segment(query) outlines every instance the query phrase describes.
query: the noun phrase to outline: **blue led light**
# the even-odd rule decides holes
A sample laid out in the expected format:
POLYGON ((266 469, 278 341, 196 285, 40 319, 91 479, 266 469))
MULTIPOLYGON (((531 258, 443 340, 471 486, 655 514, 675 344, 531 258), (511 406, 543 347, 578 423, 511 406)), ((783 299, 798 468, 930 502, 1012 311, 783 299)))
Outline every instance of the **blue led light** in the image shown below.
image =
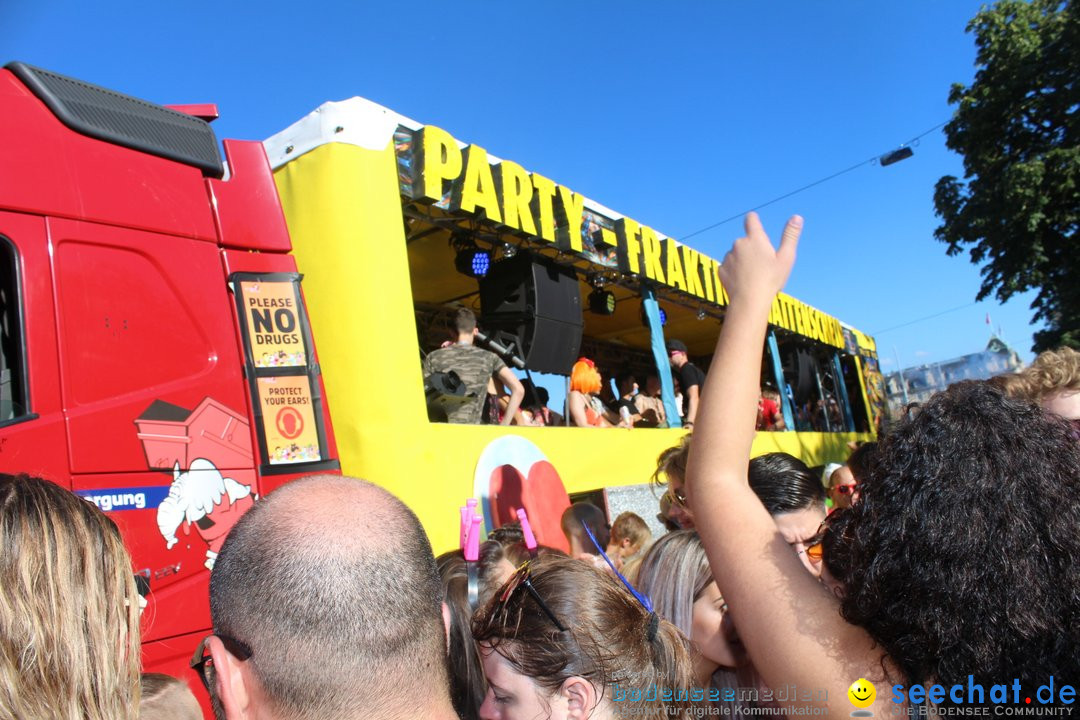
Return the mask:
POLYGON ((484 251, 477 251, 473 256, 471 265, 473 276, 480 277, 486 276, 491 264, 491 258, 489 253, 484 251))

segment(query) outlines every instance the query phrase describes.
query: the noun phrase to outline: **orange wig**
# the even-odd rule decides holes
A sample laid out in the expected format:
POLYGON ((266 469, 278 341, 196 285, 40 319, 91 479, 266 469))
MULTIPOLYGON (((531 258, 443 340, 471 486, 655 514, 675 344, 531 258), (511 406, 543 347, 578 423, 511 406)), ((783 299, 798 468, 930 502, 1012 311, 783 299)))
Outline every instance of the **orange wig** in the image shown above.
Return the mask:
POLYGON ((578 360, 573 366, 571 374, 571 390, 589 394, 597 393, 601 390, 602 384, 600 373, 596 370, 594 362, 584 357, 578 360))

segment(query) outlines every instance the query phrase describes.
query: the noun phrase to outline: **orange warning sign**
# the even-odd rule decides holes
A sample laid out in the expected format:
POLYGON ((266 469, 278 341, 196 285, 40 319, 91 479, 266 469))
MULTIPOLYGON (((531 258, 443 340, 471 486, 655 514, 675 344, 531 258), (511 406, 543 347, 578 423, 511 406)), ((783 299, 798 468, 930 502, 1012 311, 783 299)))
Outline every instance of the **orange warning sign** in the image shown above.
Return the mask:
POLYGON ((301 367, 306 365, 306 355, 298 312, 295 285, 290 281, 240 282, 243 307, 247 322, 247 330, 256 368, 273 367, 301 367))
POLYGON ((262 411, 262 422, 270 465, 321 461, 317 429, 312 401, 311 384, 309 376, 276 376, 257 378, 258 393, 262 411))

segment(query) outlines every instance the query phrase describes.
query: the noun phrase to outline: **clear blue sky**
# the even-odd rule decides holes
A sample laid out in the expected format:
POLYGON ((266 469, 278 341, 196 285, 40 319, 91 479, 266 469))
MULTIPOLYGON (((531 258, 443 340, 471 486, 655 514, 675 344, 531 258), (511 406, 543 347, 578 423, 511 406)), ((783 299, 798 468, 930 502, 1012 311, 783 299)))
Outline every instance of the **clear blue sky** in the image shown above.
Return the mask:
MULTIPOLYGON (((830 2, 599 2, 521 3, 420 1, 401 4, 349 2, 60 2, 0 0, 5 61, 17 59, 161 103, 215 102, 223 115, 214 125, 220 137, 264 139, 327 101, 360 95, 522 164, 611 208, 678 238, 897 146, 951 116, 946 98, 951 83, 972 80, 975 44, 963 30, 981 2, 918 0, 904 3, 830 2)), ((886 168, 868 165, 762 210, 767 229, 777 234, 788 214, 801 213, 807 224, 789 293, 877 337, 884 370, 895 369, 894 346, 904 367, 982 350, 989 335, 986 314, 1028 361, 1031 356, 1030 294, 1002 306, 993 301, 973 304, 980 276, 965 256, 949 258, 934 238, 933 185, 944 174, 962 174, 961 159, 946 150, 940 130, 922 139, 912 158, 886 168)), ((720 259, 742 228, 734 221, 689 240, 690 244, 720 259)))

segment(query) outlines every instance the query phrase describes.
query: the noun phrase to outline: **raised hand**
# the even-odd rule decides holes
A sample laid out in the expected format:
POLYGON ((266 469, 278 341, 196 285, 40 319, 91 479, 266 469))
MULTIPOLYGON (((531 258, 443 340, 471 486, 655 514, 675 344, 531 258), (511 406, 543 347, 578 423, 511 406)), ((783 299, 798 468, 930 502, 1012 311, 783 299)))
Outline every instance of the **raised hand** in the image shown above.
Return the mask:
POLYGON ((803 227, 803 217, 796 215, 789 219, 782 234, 780 247, 775 250, 756 213, 750 211, 745 218, 746 236, 738 239, 731 250, 724 258, 718 270, 719 277, 732 301, 736 298, 745 296, 770 301, 782 289, 788 278, 795 260, 797 244, 803 227))

